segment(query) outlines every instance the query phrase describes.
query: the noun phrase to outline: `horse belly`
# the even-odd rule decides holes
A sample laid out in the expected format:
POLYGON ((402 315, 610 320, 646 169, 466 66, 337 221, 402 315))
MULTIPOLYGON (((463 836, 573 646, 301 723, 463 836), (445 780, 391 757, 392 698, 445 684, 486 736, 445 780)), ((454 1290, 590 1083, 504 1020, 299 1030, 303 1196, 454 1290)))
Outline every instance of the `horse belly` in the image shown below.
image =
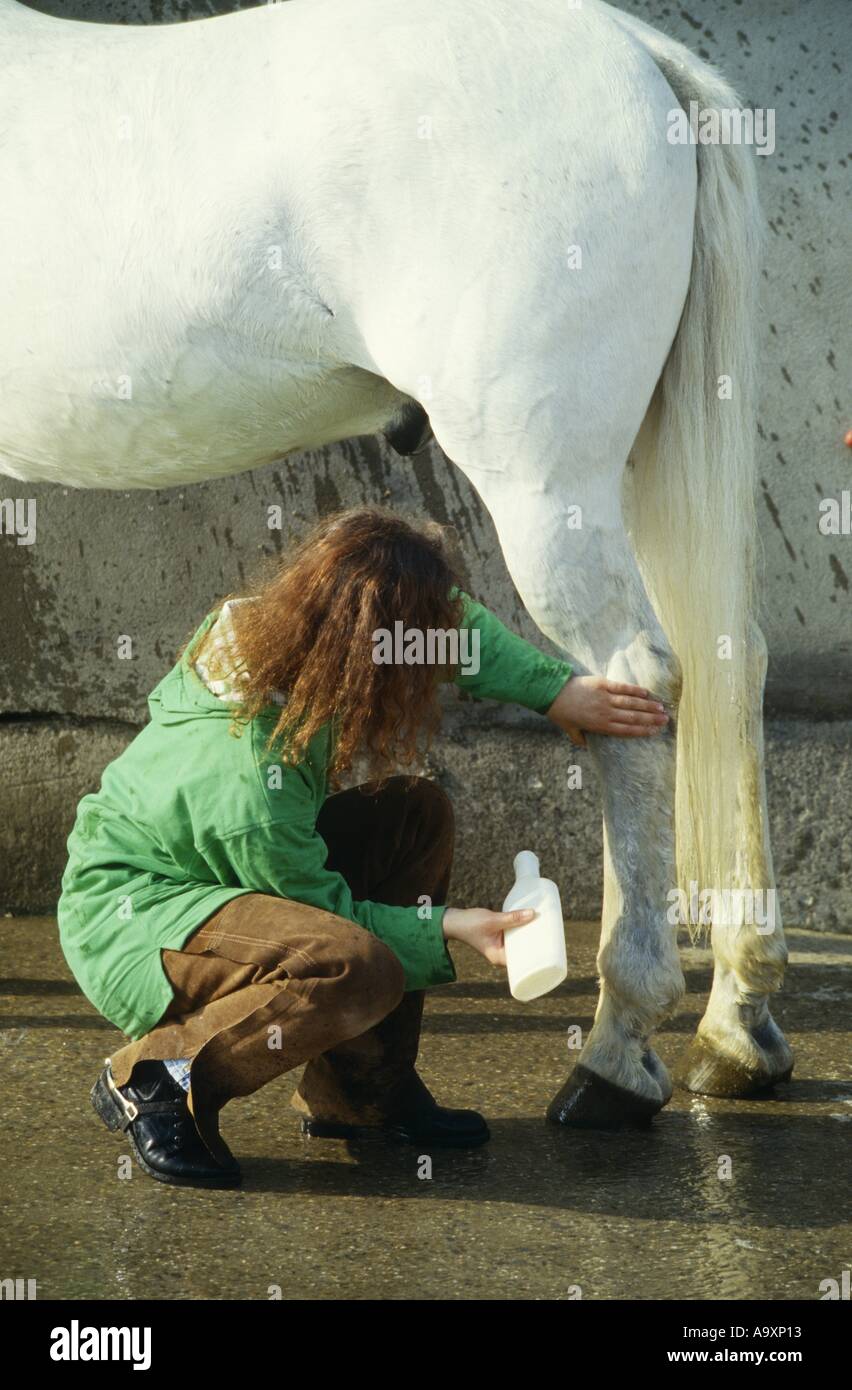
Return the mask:
POLYGON ((357 368, 263 360, 248 362, 222 353, 184 352, 175 355, 170 369, 63 369, 54 373, 18 366, 0 392, 0 473, 28 482, 52 482, 77 487, 125 488, 174 486, 242 472, 299 449, 314 448, 354 435, 378 432, 397 408, 402 397, 387 382, 357 368))
POLYGON ((268 91, 259 92, 258 71, 269 72, 266 36, 284 17, 256 12, 169 31, 142 31, 53 21, 19 7, 0 11, 0 40, 12 20, 24 29, 28 61, 17 61, 11 45, 0 54, 0 172, 4 206, 0 226, 0 473, 26 481, 113 488, 166 486, 243 471, 293 450, 379 429, 399 405, 399 394, 385 382, 350 364, 334 342, 334 320, 300 275, 283 193, 277 142, 259 140, 257 131, 270 128, 268 91), (281 262, 264 275, 269 251, 281 252, 281 262))

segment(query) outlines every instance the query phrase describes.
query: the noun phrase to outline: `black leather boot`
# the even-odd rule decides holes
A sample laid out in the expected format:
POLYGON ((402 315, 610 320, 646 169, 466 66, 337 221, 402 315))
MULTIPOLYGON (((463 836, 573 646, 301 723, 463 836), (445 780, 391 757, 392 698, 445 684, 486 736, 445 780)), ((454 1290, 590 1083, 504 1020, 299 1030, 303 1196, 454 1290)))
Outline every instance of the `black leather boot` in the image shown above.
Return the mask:
POLYGON ((474 1110, 450 1109, 439 1106, 420 1077, 415 1072, 405 1089, 405 1093, 385 1116, 373 1124, 349 1123, 314 1115, 304 1117, 300 1124, 301 1133, 316 1138, 361 1139, 385 1137, 404 1142, 443 1148, 469 1148, 481 1146, 490 1139, 490 1132, 484 1117, 474 1110))
POLYGON ((106 1065, 90 1094, 94 1109, 110 1130, 122 1130, 138 1163, 145 1173, 159 1181, 174 1185, 214 1187, 230 1187, 240 1184, 242 1175, 239 1166, 222 1141, 226 1161, 219 1163, 211 1154, 199 1136, 183 1087, 173 1079, 162 1061, 147 1060, 136 1065, 128 1082, 119 1089, 113 1079, 108 1058, 106 1065))

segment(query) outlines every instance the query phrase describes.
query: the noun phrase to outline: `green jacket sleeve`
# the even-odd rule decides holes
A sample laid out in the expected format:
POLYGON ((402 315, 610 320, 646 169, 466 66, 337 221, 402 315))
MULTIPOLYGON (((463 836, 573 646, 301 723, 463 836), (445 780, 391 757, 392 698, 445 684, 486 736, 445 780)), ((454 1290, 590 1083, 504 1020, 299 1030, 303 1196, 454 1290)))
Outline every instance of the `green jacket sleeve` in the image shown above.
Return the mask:
POLYGON ((489 610, 461 590, 453 590, 463 599, 464 613, 462 628, 470 631, 467 648, 462 647, 462 653, 467 655, 471 673, 467 674, 461 664, 454 682, 461 690, 475 697, 515 703, 541 714, 545 713, 572 673, 572 668, 567 662, 549 657, 509 629, 489 610), (477 655, 479 670, 475 669, 477 655))
POLYGON ((456 973, 443 936, 444 906, 431 906, 429 918, 419 916, 423 908, 391 906, 370 901, 355 901, 343 876, 325 867, 328 848, 310 819, 275 820, 233 832, 220 844, 240 882, 254 891, 287 898, 334 913, 365 928, 385 943, 399 959, 405 971, 405 989, 411 991, 455 981, 456 973))

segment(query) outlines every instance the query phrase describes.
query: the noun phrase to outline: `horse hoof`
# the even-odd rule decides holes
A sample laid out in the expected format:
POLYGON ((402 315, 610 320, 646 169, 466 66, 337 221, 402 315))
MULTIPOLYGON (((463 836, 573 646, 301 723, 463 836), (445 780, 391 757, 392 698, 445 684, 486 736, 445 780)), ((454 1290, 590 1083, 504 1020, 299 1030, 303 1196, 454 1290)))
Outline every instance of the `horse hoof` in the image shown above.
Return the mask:
POLYGON ((571 1128, 613 1130, 625 1128, 646 1128, 662 1107, 662 1102, 639 1096, 604 1079, 578 1063, 564 1085, 551 1102, 546 1113, 548 1121, 553 1124, 571 1128))
POLYGON ((659 1089, 661 1098, 660 1103, 660 1109, 669 1102, 673 1093, 673 1085, 668 1071, 657 1054, 650 1047, 642 1055, 642 1065, 659 1089))
POLYGON ((764 1069, 750 1071, 747 1067, 711 1047, 706 1041, 697 1037, 692 1042, 683 1057, 675 1077, 678 1086, 696 1094, 730 1099, 755 1097, 769 1093, 775 1085, 790 1080, 793 1068, 792 1061, 777 1072, 764 1069))

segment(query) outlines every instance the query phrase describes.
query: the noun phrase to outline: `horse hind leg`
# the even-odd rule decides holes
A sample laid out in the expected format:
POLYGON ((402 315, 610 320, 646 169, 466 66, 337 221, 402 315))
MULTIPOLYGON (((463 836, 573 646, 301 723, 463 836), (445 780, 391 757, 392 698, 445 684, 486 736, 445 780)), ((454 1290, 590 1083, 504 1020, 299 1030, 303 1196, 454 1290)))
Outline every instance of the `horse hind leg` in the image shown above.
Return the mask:
POLYGON ((674 880, 674 794, 676 719, 680 687, 680 667, 663 634, 655 627, 649 606, 630 641, 622 639, 600 663, 601 673, 612 679, 647 688, 664 703, 673 719, 661 735, 631 740, 602 737, 587 739, 601 776, 604 817, 604 885, 601 938, 597 961, 601 989, 594 1022, 577 1065, 548 1107, 547 1118, 556 1125, 583 1128, 615 1128, 646 1125, 672 1096, 669 1073, 652 1046, 653 1033, 677 1010, 685 988, 676 942, 676 930, 667 913, 668 891, 674 880))
POLYGON ((770 1012, 769 998, 782 984, 788 954, 775 892, 767 815, 761 709, 766 667, 766 644, 756 623, 750 626, 749 655, 755 692, 752 737, 738 795, 738 815, 741 846, 739 880, 745 891, 741 903, 712 924, 711 937, 714 955, 714 977, 706 1011, 676 1073, 678 1084, 695 1093, 734 1098, 757 1095, 790 1078, 794 1054, 770 1012))
MULTIPOLYGON (((548 1119, 559 1126, 606 1129, 645 1124, 669 1101, 673 1088, 666 1069, 650 1043, 656 1029, 677 1007, 685 989, 673 925, 666 910, 674 877, 675 718, 663 734, 639 738, 587 737, 603 786, 606 877, 598 968, 601 992, 594 1022, 574 1070, 549 1106, 548 1119)), ((556 483, 540 485, 546 473, 531 430, 516 444, 510 468, 494 467, 504 441, 470 433, 457 445, 448 439, 454 460, 474 483, 494 521, 509 571, 530 615, 573 664, 577 674, 598 674, 648 689, 676 716, 680 685, 680 668, 647 596, 621 519, 618 499, 620 468, 604 478, 590 455, 563 465, 556 483)), ((443 444, 440 411, 432 416, 438 440, 443 444)))

